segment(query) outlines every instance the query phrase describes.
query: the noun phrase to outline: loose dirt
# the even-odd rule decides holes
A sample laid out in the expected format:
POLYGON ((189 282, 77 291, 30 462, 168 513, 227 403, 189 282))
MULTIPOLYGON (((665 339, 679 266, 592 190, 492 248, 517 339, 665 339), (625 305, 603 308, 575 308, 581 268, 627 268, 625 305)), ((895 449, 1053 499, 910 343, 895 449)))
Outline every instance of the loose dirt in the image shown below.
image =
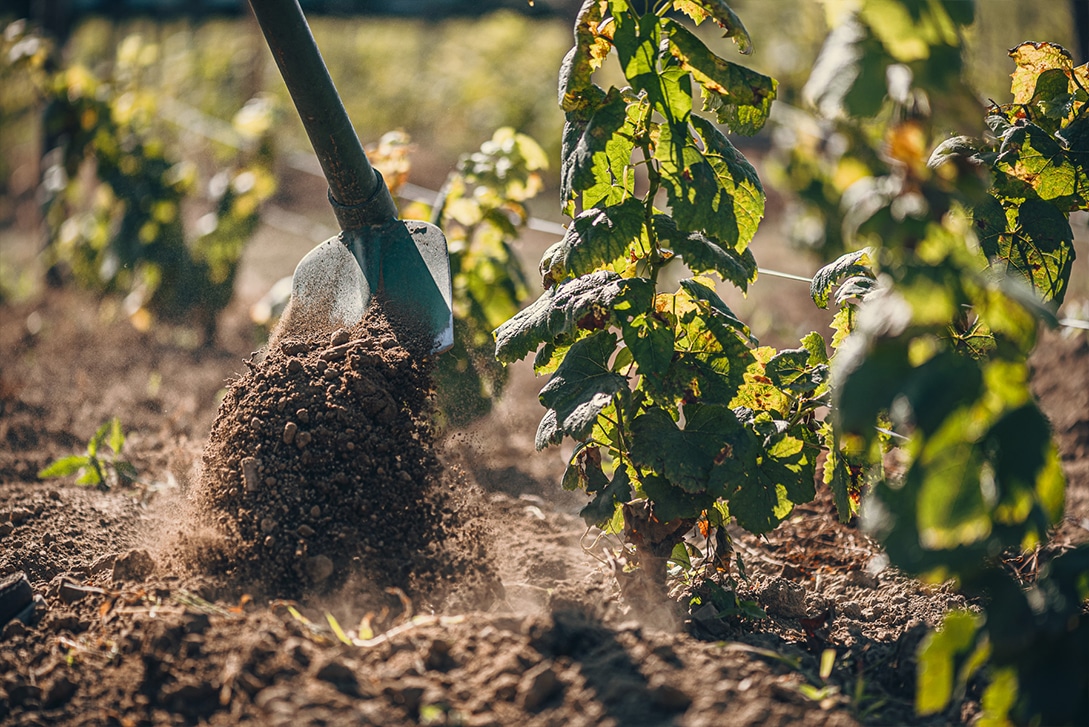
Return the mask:
MULTIPOLYGON (((0 628, 0 725, 299 725, 308 724, 617 725, 940 724, 970 722, 978 710, 974 691, 958 710, 926 720, 912 715, 917 641, 950 607, 972 606, 946 587, 921 584, 889 569, 879 549, 852 524, 839 524, 825 493, 763 539, 732 533, 748 573, 741 590, 767 610, 768 619, 740 623, 675 611, 676 629, 657 628, 631 606, 622 564, 612 555, 614 543, 574 516, 580 503, 541 476, 541 455, 531 455, 531 437, 501 418, 475 429, 481 440, 434 443, 416 413, 427 393, 423 363, 372 321, 372 328, 284 343, 259 362, 250 356, 254 338, 239 311, 231 312, 215 346, 199 348, 181 330, 139 334, 110 309, 87 296, 54 290, 39 301, 0 309, 0 581, 23 572, 42 601, 31 624, 13 621, 0 628), (129 434, 125 452, 141 474, 140 483, 103 492, 34 476, 55 457, 78 452, 101 422, 116 414, 129 434), (829 649, 836 655, 831 676, 820 678, 820 658, 829 649), (317 556, 329 558, 332 572, 315 571, 317 556), (450 583, 469 583, 464 597, 450 583), (456 459, 463 473, 448 475, 456 459)), ((1089 537, 1088 405, 1089 347, 1084 336, 1047 335, 1034 359, 1034 382, 1056 431, 1070 483, 1068 515, 1041 557, 1089 537)), ((515 371, 512 409, 528 420, 536 419, 532 378, 515 371)))
POLYGON ((472 490, 444 471, 438 460, 428 420, 431 360, 426 348, 393 327, 376 305, 356 327, 276 342, 265 357, 231 385, 217 415, 204 453, 193 515, 198 522, 215 522, 218 543, 190 542, 197 562, 272 597, 297 597, 342 586, 349 577, 378 590, 401 589, 411 601, 437 607, 453 596, 462 606, 486 605, 500 593, 478 508, 469 501, 472 490))

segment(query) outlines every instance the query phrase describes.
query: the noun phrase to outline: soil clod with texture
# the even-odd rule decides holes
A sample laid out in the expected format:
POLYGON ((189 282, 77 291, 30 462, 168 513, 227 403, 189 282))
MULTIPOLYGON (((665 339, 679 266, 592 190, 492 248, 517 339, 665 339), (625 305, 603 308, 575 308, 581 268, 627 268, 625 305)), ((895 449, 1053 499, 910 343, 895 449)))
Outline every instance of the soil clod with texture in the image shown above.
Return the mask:
POLYGON ((351 578, 378 591, 399 588, 412 600, 436 606, 449 597, 493 599, 499 592, 478 510, 439 464, 429 423, 431 359, 412 337, 373 308, 357 327, 280 341, 230 387, 213 424, 196 493, 196 518, 214 523, 222 539, 213 560, 248 583, 258 583, 268 596, 296 598, 307 592, 329 592, 351 578))

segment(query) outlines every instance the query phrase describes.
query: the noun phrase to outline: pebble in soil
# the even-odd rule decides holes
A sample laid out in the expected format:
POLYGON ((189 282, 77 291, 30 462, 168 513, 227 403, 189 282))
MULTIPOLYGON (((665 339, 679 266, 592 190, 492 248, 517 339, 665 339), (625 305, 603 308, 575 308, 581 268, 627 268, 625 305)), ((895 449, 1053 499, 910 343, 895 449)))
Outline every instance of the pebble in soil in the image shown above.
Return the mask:
POLYGON ((195 498, 197 518, 218 529, 219 545, 201 549, 198 561, 260 587, 268 596, 293 598, 333 590, 350 578, 378 590, 400 588, 413 600, 431 604, 484 598, 499 592, 498 580, 488 558, 488 541, 477 506, 438 462, 427 414, 431 399, 431 358, 405 325, 392 325, 376 305, 355 328, 276 341, 267 355, 232 384, 220 408, 205 451, 195 498))

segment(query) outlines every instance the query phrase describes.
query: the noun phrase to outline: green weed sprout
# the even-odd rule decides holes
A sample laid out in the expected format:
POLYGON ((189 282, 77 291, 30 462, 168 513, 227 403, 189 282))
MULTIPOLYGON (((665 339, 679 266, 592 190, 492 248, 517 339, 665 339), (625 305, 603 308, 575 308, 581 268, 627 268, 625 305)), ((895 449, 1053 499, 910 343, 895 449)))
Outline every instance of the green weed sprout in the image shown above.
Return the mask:
POLYGON ((120 456, 126 439, 118 417, 114 417, 101 425, 88 442, 84 454, 64 456, 54 461, 37 473, 40 479, 51 479, 77 475, 76 484, 83 486, 93 486, 103 491, 107 491, 113 486, 120 484, 130 484, 137 481, 138 474, 134 466, 120 456), (103 444, 109 452, 103 453, 103 444))

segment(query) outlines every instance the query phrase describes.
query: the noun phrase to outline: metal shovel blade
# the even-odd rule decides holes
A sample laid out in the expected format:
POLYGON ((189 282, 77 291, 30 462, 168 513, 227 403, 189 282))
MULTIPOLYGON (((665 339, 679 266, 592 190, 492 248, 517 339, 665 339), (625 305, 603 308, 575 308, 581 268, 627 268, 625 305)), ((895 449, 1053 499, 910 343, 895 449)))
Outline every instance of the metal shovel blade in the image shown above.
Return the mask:
POLYGON ((446 242, 440 229, 426 222, 391 220, 380 226, 345 231, 313 248, 300 262, 293 275, 291 300, 273 338, 302 337, 315 330, 355 326, 360 320, 378 292, 397 314, 412 321, 418 333, 431 339, 431 352, 442 353, 453 346, 452 286, 446 242))

